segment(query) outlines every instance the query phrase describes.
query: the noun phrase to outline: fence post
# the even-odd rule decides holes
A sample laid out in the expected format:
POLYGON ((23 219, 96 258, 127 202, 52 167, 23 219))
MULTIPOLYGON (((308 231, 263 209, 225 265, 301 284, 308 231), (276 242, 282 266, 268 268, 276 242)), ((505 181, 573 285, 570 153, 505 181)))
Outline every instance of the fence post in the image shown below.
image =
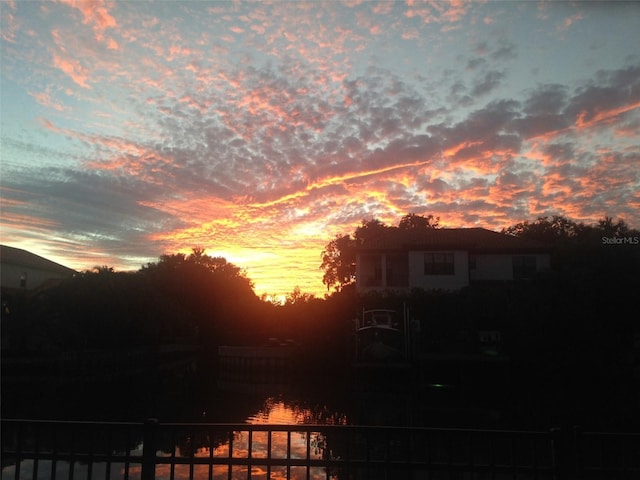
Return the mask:
POLYGON ((552 441, 553 460, 556 480, 572 480, 577 479, 578 469, 578 437, 580 432, 579 427, 575 427, 569 430, 555 427, 550 430, 552 441))
POLYGON ((155 480, 156 455, 158 439, 158 433, 159 421, 155 418, 149 418, 144 422, 143 437, 143 453, 141 469, 141 480, 155 480))
POLYGON ((565 434, 562 429, 555 427, 550 430, 552 442, 553 463, 555 476, 555 480, 568 480, 567 469, 567 448, 565 434))
POLYGON ((577 425, 572 428, 571 437, 571 448, 572 446, 571 454, 572 466, 571 464, 572 471, 576 478, 582 478, 582 467, 583 463, 582 452, 582 441, 583 439, 582 434, 583 430, 581 426, 577 425))

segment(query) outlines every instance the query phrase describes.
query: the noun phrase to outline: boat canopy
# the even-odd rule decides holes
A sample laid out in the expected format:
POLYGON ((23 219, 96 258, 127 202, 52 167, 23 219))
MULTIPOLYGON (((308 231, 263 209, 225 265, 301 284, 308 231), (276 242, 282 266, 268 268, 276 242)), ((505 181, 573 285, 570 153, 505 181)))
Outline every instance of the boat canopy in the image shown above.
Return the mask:
POLYGON ((373 310, 363 311, 363 315, 360 320, 358 328, 359 330, 376 328, 385 329, 390 329, 399 330, 400 324, 397 317, 397 313, 395 310, 381 309, 375 309, 373 310))

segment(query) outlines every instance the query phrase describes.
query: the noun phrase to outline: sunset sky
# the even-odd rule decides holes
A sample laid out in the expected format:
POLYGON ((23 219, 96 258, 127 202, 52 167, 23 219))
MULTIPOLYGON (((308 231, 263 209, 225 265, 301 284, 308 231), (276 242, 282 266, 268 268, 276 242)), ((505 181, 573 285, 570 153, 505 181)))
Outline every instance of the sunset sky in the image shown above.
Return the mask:
POLYGON ((43 2, 1 0, 1 243, 28 250, 78 270, 107 265, 119 271, 134 270, 166 253, 186 252, 198 246, 245 269, 258 294, 282 295, 295 289, 323 296, 321 250, 337 234, 351 233, 364 217, 395 224, 407 213, 439 215, 441 226, 501 228, 544 215, 558 214, 590 224, 607 215, 640 229, 640 2, 429 1, 226 2, 61 0, 43 2))

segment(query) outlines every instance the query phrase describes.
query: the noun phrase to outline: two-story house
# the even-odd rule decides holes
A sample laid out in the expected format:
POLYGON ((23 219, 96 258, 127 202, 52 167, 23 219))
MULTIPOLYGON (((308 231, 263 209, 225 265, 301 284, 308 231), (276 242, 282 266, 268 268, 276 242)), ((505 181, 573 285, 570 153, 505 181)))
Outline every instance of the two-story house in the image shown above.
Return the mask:
POLYGON ((391 228, 376 238, 368 239, 356 252, 356 290, 361 293, 378 290, 408 291, 412 288, 458 290, 475 282, 492 281, 511 281, 530 278, 537 273, 550 269, 550 248, 545 244, 481 228, 403 229, 391 228))

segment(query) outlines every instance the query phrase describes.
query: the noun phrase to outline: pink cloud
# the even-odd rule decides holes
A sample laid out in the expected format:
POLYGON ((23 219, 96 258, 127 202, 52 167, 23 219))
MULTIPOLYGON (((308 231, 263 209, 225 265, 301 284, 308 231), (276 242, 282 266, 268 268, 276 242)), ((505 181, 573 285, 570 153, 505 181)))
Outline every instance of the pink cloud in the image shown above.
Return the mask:
POLYGON ((70 59, 65 59, 55 53, 53 55, 53 65, 69 76, 76 84, 86 89, 91 89, 91 87, 88 83, 89 75, 87 70, 81 65, 79 61, 70 59))
POLYGON ((585 17, 583 13, 579 12, 569 17, 565 18, 563 22, 557 29, 560 32, 568 30, 575 22, 579 21, 584 19, 585 17))
POLYGON ((419 2, 415 0, 408 0, 407 3, 408 8, 405 12, 405 16, 409 18, 418 17, 426 24, 433 23, 457 23, 467 14, 472 5, 472 2, 460 0, 453 0, 446 2, 435 0, 431 0, 425 3, 419 2))
POLYGON ((12 2, 7 4, 9 8, 1 9, 2 23, 2 31, 0 34, 4 40, 10 43, 16 43, 16 35, 20 28, 19 22, 15 18, 11 11, 15 11, 15 4, 12 2))
POLYGON ((116 41, 112 39, 106 39, 104 34, 107 29, 112 29, 117 27, 117 23, 115 19, 109 12, 106 3, 102 0, 58 0, 58 1, 78 10, 83 14, 83 23, 92 26, 97 41, 107 43, 108 48, 113 49, 118 49, 118 45, 116 41))
POLYGON ((63 111, 64 107, 61 103, 53 101, 50 94, 47 90, 44 92, 29 92, 30 95, 40 104, 46 107, 54 109, 58 111, 63 111))
POLYGON ((419 38, 419 34, 417 30, 415 29, 410 29, 402 32, 402 35, 401 35, 404 40, 410 40, 419 38))

